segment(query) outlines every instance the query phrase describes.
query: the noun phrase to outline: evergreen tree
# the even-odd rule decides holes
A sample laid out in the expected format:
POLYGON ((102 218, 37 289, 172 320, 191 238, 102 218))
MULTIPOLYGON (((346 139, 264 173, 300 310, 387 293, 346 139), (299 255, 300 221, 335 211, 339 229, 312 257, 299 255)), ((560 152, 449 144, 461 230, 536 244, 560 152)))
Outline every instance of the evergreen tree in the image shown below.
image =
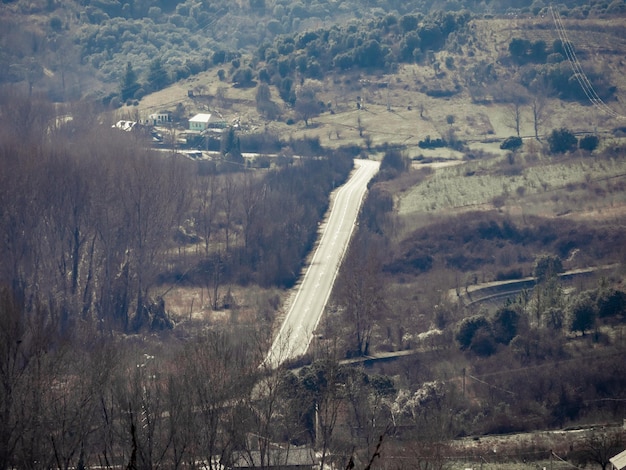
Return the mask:
POLYGON ((160 90, 166 87, 169 83, 169 79, 167 71, 166 71, 160 58, 157 58, 150 63, 149 71, 148 76, 148 84, 151 90, 154 91, 160 90))
POLYGON ((509 307, 503 307, 496 312, 491 325, 495 341, 502 344, 508 345, 517 334, 520 317, 517 311, 509 307))
POLYGON ((137 80, 137 76, 134 70, 130 61, 127 64, 126 69, 121 81, 120 88, 120 92, 122 101, 126 101, 128 99, 133 98, 136 92, 140 87, 140 85, 137 80))
POLYGON ((230 162, 237 163, 243 163, 244 161, 240 148, 240 140, 236 134, 234 128, 230 127, 227 132, 224 133, 220 142, 220 150, 225 159, 230 162))
POLYGON ((553 130, 551 134, 548 138, 548 141, 551 153, 564 153, 575 150, 578 143, 577 139, 573 133, 567 129, 563 128, 557 130, 553 130))
POLYGON ((456 339, 460 346, 461 351, 470 348, 475 335, 480 329, 490 330, 490 325, 487 319, 482 315, 474 315, 476 316, 467 317, 462 320, 460 324, 459 329, 456 335, 456 339))
POLYGON ((570 307, 569 314, 569 320, 570 330, 573 332, 581 332, 584 336, 586 331, 591 330, 595 324, 596 314, 596 306, 594 300, 589 292, 584 292, 579 294, 570 307))

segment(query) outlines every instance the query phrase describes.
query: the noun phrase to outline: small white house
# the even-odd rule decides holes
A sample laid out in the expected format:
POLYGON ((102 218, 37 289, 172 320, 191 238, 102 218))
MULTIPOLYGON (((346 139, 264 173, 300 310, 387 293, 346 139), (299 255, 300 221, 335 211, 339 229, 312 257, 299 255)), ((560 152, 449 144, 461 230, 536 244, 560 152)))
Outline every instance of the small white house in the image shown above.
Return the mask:
POLYGON ((114 128, 119 129, 128 132, 132 131, 137 124, 135 121, 124 120, 120 120, 115 124, 111 126, 114 128))
POLYGON ((149 115, 146 121, 146 125, 147 124, 155 126, 158 126, 163 124, 169 122, 169 113, 165 112, 162 112, 158 113, 153 113, 149 115))
POLYGON ((189 130, 194 131, 203 131, 207 129, 209 122, 211 118, 211 114, 204 113, 200 113, 189 119, 189 130))

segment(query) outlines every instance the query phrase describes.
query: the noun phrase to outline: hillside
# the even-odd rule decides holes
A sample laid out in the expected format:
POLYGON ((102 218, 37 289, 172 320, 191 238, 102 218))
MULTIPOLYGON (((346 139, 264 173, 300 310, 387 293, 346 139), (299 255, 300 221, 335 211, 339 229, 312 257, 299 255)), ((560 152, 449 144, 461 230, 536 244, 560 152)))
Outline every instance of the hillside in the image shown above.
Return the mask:
POLYGON ((387 3, 259 0, 224 2, 117 0, 3 2, 0 9, 0 177, 0 351, 0 468, 234 468, 247 458, 258 468, 269 468, 286 454, 310 457, 318 468, 411 468, 441 470, 473 466, 505 468, 599 466, 624 447, 626 292, 625 6, 623 1, 561 4, 557 10, 571 42, 561 41, 548 6, 508 0, 471 2, 417 0, 387 3), (308 260, 333 190, 348 177, 355 157, 381 160, 380 172, 370 186, 350 248, 308 354, 292 365, 273 369, 263 361, 290 294, 308 260), (199 160, 151 148, 144 133, 125 133, 110 126, 119 119, 142 120, 155 111, 168 111, 171 121, 160 129, 177 147, 214 147, 199 160), (232 124, 217 137, 184 141, 189 118, 200 111, 232 124), (523 288, 500 302, 465 302, 477 291, 499 282, 524 279, 523 288), (593 90, 580 86, 581 71, 570 66, 573 49, 593 90), (561 272, 585 269, 594 274, 563 282, 561 272), (384 361, 365 360, 385 352, 384 361))
MULTIPOLYGON (((512 65, 508 46, 514 38, 535 38, 538 34, 547 45, 559 39, 551 18, 517 18, 512 29, 509 21, 494 19, 472 19, 465 30, 467 44, 455 50, 446 49, 436 53, 426 62, 399 65, 396 72, 357 70, 330 73, 322 79, 306 80, 304 84, 314 89, 316 100, 324 104, 306 125, 301 119, 297 108, 282 102, 278 85, 269 84, 270 99, 278 111, 275 118, 270 118, 260 111, 256 100, 257 86, 237 88, 217 77, 217 67, 201 73, 147 96, 134 105, 121 108, 118 112, 121 116, 145 115, 160 109, 173 110, 180 102, 186 117, 208 110, 230 121, 237 118, 252 134, 262 129, 283 137, 316 136, 325 147, 356 145, 378 148, 382 145, 400 145, 413 158, 459 159, 464 153, 450 149, 442 152, 419 148, 418 143, 426 138, 449 137, 464 143, 467 151, 501 154, 499 144, 505 138, 516 133, 512 97, 520 99, 519 129, 521 137, 533 137, 535 133, 531 98, 535 92, 521 85, 522 76, 533 70, 533 64, 512 65), (474 83, 478 71, 491 69, 493 78, 474 83), (186 96, 189 89, 195 93, 193 99, 186 96), (437 92, 446 94, 438 98, 437 92)), ((620 20, 565 20, 573 28, 570 37, 584 59, 584 68, 590 73, 599 73, 613 91, 607 105, 618 114, 626 113, 621 104, 625 66, 621 59, 622 29, 620 20), (588 27, 595 32, 600 24, 607 26, 591 38, 578 29, 588 27)), ((575 132, 611 133, 623 125, 623 121, 590 104, 588 100, 564 100, 548 96, 542 101, 542 114, 538 129, 540 135, 547 135, 551 130, 566 127, 575 132)))

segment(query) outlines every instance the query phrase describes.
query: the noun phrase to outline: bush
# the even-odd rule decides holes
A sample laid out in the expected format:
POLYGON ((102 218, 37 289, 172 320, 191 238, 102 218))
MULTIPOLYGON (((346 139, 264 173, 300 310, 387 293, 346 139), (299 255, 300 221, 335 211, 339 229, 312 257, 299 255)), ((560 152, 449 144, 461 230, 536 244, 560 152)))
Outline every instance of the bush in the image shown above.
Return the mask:
POLYGON ((548 141, 551 153, 564 153, 569 152, 575 149, 578 143, 578 141, 574 134, 566 128, 562 128, 558 130, 553 130, 549 137, 548 136, 548 141))
POLYGON ((386 151, 381 162, 380 169, 382 171, 390 171, 393 173, 401 173, 407 171, 410 165, 410 160, 398 150, 394 149, 386 151))
POLYGON ((432 140, 431 140, 430 136, 428 136, 423 140, 418 142, 418 146, 421 148, 439 148, 444 147, 447 145, 445 140, 439 138, 432 140))
POLYGON ((515 136, 511 136, 506 139, 501 143, 500 148, 500 149, 507 150, 515 150, 521 147, 522 145, 522 139, 519 137, 515 136))
POLYGON ((472 343, 477 332, 482 329, 490 331, 490 325, 487 319, 481 315, 477 315, 469 317, 462 320, 456 338, 462 350, 466 350, 472 346, 472 343))
POLYGON ((579 142, 579 148, 586 151, 593 152, 598 146, 599 142, 599 138, 595 135, 588 135, 581 138, 579 142))

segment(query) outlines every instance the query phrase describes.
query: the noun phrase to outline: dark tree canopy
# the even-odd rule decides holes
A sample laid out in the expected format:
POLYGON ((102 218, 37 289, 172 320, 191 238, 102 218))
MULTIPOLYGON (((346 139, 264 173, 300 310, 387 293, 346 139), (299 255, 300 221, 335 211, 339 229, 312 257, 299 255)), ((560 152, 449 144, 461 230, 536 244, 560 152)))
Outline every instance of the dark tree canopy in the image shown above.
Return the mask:
POLYGON ((553 278, 563 271, 563 267, 561 259, 557 256, 549 255, 541 255, 536 259, 533 274, 535 277, 537 282, 540 283, 553 278))
POLYGON ((553 130, 549 137, 548 136, 548 141, 551 153, 566 153, 575 150, 577 145, 578 141, 574 134, 567 129, 563 128, 557 130, 553 130))
POLYGON ((460 325, 456 337, 461 349, 465 350, 471 347, 475 334, 481 329, 490 329, 489 321, 483 315, 476 315, 474 316, 468 317, 463 320, 460 325))
POLYGON ((593 152, 597 148, 599 144, 599 139, 597 135, 586 135, 579 140, 579 149, 585 150, 589 152, 593 152))
POLYGON ((595 324, 596 314, 596 305, 590 293, 588 292, 583 292, 576 297, 570 306, 569 317, 570 330, 573 332, 581 332, 584 336, 587 331, 592 329, 595 324))
POLYGON ((508 307, 503 307, 497 311, 491 323, 494 339, 499 343, 508 345, 517 334, 518 330, 519 316, 518 312, 512 308, 508 307))
POLYGON ((121 97, 124 102, 128 99, 133 98, 136 92, 141 86, 137 80, 137 76, 132 66, 131 62, 128 62, 120 85, 121 97))

